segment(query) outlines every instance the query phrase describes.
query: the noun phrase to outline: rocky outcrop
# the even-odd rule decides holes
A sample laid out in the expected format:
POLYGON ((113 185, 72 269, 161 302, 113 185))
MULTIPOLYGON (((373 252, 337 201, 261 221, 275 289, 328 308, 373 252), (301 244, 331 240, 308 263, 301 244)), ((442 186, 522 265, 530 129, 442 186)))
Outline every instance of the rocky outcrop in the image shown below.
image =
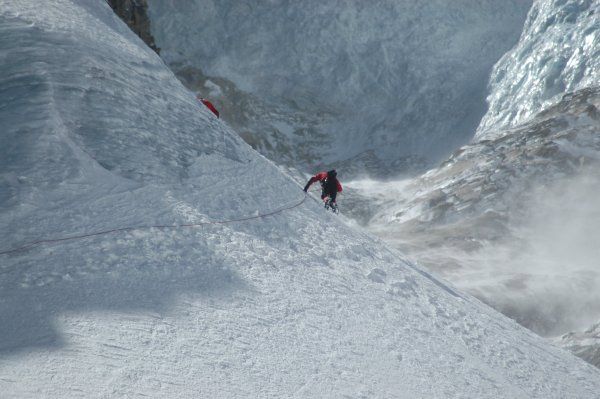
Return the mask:
POLYGON ((555 342, 561 346, 590 363, 600 368, 600 323, 596 323, 586 331, 582 332, 572 332, 564 335, 555 342))
POLYGON ((146 0, 107 0, 108 3, 115 12, 130 28, 134 32, 152 49, 158 54, 160 50, 156 45, 150 30, 150 21, 147 12, 148 5, 146 0))

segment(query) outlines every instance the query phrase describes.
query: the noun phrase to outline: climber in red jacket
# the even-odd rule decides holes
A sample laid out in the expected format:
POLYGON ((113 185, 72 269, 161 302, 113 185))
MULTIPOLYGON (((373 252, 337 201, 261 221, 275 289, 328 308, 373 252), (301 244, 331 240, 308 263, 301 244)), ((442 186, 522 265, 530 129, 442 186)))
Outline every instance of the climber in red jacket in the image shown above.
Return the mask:
POLYGON ((213 104, 208 100, 199 96, 197 96, 197 99, 200 101, 219 118, 220 116, 219 112, 213 104))
POLYGON ((312 177, 308 182, 304 188, 304 191, 307 192, 310 186, 316 181, 320 181, 322 189, 321 197, 325 203, 326 208, 332 208, 335 212, 337 209, 336 197, 338 192, 342 192, 342 188, 341 184, 337 178, 337 173, 335 169, 327 172, 321 172, 312 177))

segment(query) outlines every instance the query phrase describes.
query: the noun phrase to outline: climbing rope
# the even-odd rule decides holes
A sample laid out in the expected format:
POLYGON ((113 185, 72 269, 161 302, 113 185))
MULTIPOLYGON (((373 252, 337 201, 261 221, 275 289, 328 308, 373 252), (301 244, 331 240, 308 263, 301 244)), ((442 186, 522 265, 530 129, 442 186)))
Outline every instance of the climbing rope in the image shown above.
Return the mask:
POLYGON ((293 205, 288 206, 269 211, 261 214, 233 219, 212 221, 185 224, 169 225, 153 225, 125 227, 107 230, 84 234, 66 237, 45 239, 30 242, 16 248, 0 251, 0 255, 4 255, 23 251, 42 244, 50 244, 69 241, 114 233, 136 231, 154 229, 176 229, 198 227, 208 225, 219 225, 240 222, 263 218, 284 212, 301 206, 307 198, 306 192, 301 201, 293 205))

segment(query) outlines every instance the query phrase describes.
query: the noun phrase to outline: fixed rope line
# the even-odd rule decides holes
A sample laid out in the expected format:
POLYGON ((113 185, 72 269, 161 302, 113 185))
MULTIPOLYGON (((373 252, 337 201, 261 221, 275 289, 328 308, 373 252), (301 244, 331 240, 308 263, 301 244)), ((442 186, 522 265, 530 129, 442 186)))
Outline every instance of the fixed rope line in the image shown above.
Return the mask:
POLYGON ((4 255, 23 251, 39 245, 56 243, 81 239, 114 233, 154 229, 176 229, 196 227, 207 225, 220 225, 253 220, 263 218, 277 214, 299 207, 305 202, 307 195, 306 192, 301 201, 293 205, 276 209, 265 213, 244 217, 232 219, 191 223, 187 224, 167 225, 157 225, 137 226, 125 227, 72 236, 52 239, 44 239, 30 242, 16 248, 0 251, 0 255, 4 255))

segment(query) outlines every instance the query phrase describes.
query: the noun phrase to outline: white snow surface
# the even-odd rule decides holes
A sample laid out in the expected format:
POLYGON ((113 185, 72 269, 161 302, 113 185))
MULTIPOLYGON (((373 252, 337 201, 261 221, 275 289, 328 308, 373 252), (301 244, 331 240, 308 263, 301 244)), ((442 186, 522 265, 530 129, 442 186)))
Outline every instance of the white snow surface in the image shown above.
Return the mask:
POLYGON ((201 106, 158 58, 112 13, 106 2, 93 0, 2 0, 0 4, 0 119, 3 127, 0 137, 0 250, 15 248, 34 240, 58 238, 130 226, 180 224, 239 219, 290 207, 268 217, 188 228, 147 228, 34 246, 27 250, 0 255, 0 391, 3 398, 134 397, 233 397, 528 398, 593 398, 600 390, 600 374, 598 370, 533 334, 469 296, 421 270, 371 236, 348 226, 343 218, 328 214, 310 197, 305 200, 301 188, 275 166, 249 148, 229 128, 201 106))
POLYGON ((496 64, 490 79, 489 110, 483 118, 477 131, 477 137, 489 137, 492 132, 517 125, 529 119, 539 112, 558 102, 564 93, 571 92, 600 84, 600 2, 596 0, 536 0, 529 12, 519 43, 496 64))
POLYGON ((306 167, 306 160, 295 154, 281 154, 282 147, 291 147, 297 152, 309 152, 308 161, 330 163, 353 159, 358 162, 367 154, 374 154, 375 173, 406 167, 400 159, 411 155, 434 161, 470 139, 486 109, 486 86, 492 66, 517 42, 531 1, 525 0, 440 0, 416 2, 411 0, 384 0, 373 4, 362 1, 301 1, 283 0, 248 2, 230 0, 150 1, 149 10, 152 31, 163 56, 176 71, 190 66, 200 69, 206 76, 228 79, 239 89, 254 96, 244 109, 225 112, 223 118, 237 119, 230 113, 237 112, 252 120, 259 119, 251 133, 253 142, 267 142, 257 146, 269 159, 292 160, 292 165, 306 167), (283 111, 291 129, 280 129, 277 123, 283 111))

